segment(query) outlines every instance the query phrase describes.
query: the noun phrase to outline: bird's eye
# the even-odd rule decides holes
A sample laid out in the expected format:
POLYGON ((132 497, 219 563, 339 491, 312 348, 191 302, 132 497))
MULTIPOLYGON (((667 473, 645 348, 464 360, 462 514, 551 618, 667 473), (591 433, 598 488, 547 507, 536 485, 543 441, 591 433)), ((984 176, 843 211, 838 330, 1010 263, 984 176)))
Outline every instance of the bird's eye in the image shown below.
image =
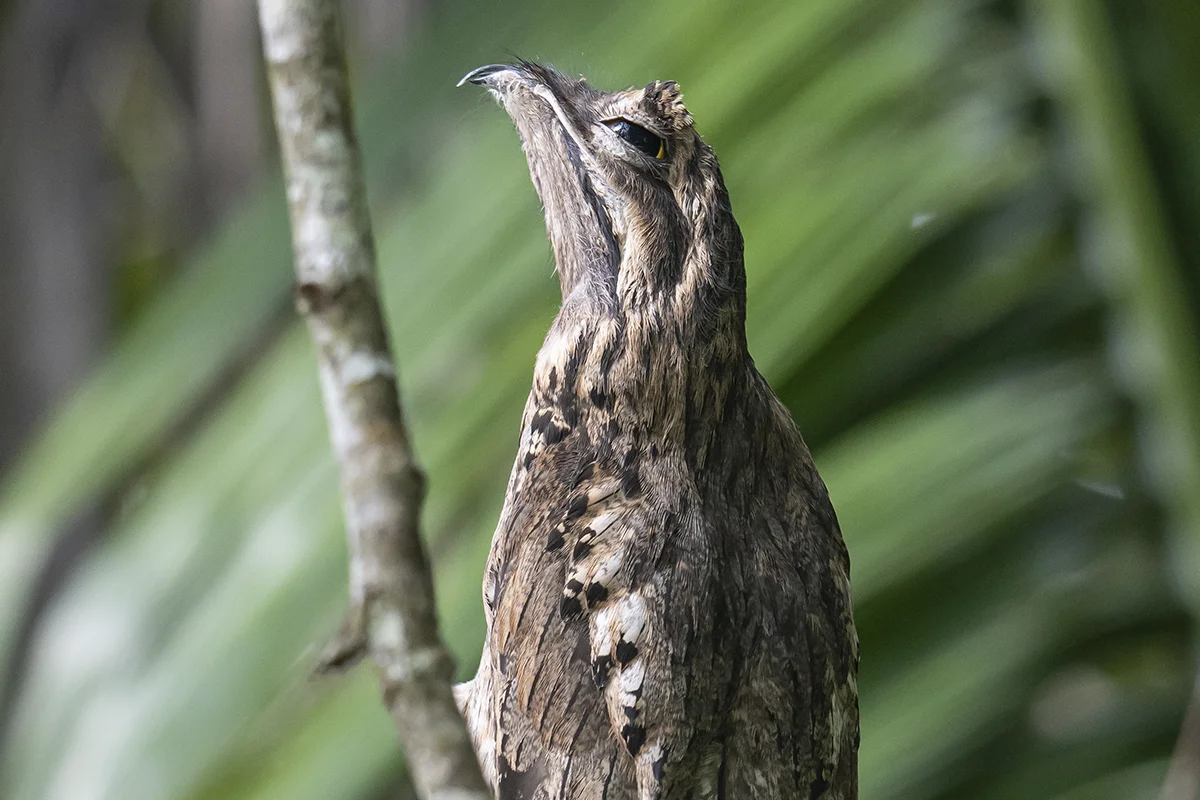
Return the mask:
POLYGON ((665 143, 663 139, 650 131, 625 119, 614 119, 604 123, 621 138, 647 156, 657 159, 662 159, 665 155, 665 143))

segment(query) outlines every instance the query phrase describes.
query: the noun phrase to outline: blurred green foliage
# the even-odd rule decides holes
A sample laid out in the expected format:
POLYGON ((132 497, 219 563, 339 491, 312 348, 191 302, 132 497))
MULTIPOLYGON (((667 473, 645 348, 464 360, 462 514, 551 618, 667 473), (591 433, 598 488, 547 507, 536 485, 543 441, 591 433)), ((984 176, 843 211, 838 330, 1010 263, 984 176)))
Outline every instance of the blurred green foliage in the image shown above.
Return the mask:
MULTIPOLYGON (((1200 41, 1200 7, 1143 0, 1110 9, 1093 0, 1035 0, 1022 4, 954 0, 566 4, 526 0, 507 9, 443 3, 406 57, 363 79, 357 96, 386 296, 409 415, 432 486, 426 518, 446 634, 469 675, 482 642, 481 570, 511 461, 533 356, 556 308, 557 289, 535 197, 510 123, 480 93, 453 89, 460 74, 511 49, 612 87, 674 77, 722 164, 747 244, 750 350, 806 431, 850 544, 862 648, 862 796, 869 800, 1156 797, 1195 676, 1195 619, 1200 607, 1200 370, 1196 334, 1200 162, 1196 59, 1181 43, 1200 41)), ((36 570, 61 527, 104 497, 119 500, 105 538, 52 602, 32 642, 0 766, 0 795, 17 800, 100 798, 366 798, 403 792, 399 753, 369 670, 314 684, 305 675, 343 606, 344 560, 339 505, 307 337, 286 316, 291 272, 280 185, 273 180, 194 255, 194 265, 148 309, 12 472, 0 498, 0 617, 0 654, 9 660, 36 570)))

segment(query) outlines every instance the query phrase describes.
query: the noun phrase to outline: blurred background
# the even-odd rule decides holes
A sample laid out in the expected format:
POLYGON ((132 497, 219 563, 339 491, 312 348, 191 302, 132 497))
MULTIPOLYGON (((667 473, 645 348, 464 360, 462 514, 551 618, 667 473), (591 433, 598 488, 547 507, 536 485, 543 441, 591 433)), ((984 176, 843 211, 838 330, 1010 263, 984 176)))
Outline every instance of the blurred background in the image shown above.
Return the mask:
MULTIPOLYGON (((450 0, 345 0, 359 117, 386 296, 411 424, 432 485, 424 524, 435 560, 444 631, 469 676, 483 641, 480 575, 508 475, 535 353, 555 311, 558 290, 536 198, 511 123, 480 90, 453 88, 467 69, 516 55, 548 61, 608 89, 678 79, 700 129, 720 157, 746 241, 751 353, 798 419, 834 498, 850 549, 862 648, 863 800, 1195 800, 1200 789, 1200 704, 1195 701, 1200 562, 1200 4, 1171 0, 808 0, 786 3, 678 0, 576 4, 523 0, 501 7, 450 0)), ((309 343, 292 310, 288 236, 252 4, 244 0, 5 0, 0 7, 0 794, 10 800, 298 800, 409 798, 402 761, 371 670, 312 683, 307 674, 344 608, 345 556, 337 492, 309 343)))

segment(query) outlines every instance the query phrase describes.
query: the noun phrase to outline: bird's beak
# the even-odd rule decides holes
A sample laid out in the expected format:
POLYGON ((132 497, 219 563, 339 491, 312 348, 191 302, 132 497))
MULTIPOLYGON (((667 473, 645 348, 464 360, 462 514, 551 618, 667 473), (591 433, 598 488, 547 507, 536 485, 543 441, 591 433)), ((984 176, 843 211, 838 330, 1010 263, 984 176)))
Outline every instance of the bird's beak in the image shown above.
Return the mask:
POLYGON ((615 283, 621 255, 602 197, 596 190, 597 177, 589 174, 581 153, 583 146, 569 126, 564 109, 569 100, 555 90, 567 83, 566 79, 549 69, 535 65, 514 65, 492 64, 470 71, 459 81, 459 86, 469 83, 487 88, 500 103, 513 121, 521 138, 534 184, 544 207, 549 237, 553 246, 564 297, 581 281, 615 283))
POLYGON ((510 65, 498 64, 493 64, 479 67, 469 72, 458 82, 457 87, 460 87, 467 83, 482 86, 487 86, 491 83, 491 79, 499 73, 508 72, 512 72, 516 69, 510 65))

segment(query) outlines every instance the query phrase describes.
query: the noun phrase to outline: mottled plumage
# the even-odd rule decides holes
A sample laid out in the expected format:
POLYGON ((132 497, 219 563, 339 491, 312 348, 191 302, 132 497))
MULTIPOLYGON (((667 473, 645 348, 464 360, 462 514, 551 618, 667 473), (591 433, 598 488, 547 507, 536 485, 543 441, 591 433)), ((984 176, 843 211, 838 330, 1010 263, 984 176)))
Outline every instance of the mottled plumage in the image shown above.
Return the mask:
POLYGON ((502 800, 667 800, 815 798, 850 800, 857 797, 857 640, 851 613, 848 558, 828 495, 790 415, 756 370, 746 348, 744 250, 714 154, 698 136, 674 82, 655 82, 642 89, 607 94, 537 64, 484 67, 463 79, 489 87, 516 124, 545 213, 564 300, 539 356, 522 422, 520 446, 484 578, 488 635, 479 672, 459 693, 486 772, 502 800))

